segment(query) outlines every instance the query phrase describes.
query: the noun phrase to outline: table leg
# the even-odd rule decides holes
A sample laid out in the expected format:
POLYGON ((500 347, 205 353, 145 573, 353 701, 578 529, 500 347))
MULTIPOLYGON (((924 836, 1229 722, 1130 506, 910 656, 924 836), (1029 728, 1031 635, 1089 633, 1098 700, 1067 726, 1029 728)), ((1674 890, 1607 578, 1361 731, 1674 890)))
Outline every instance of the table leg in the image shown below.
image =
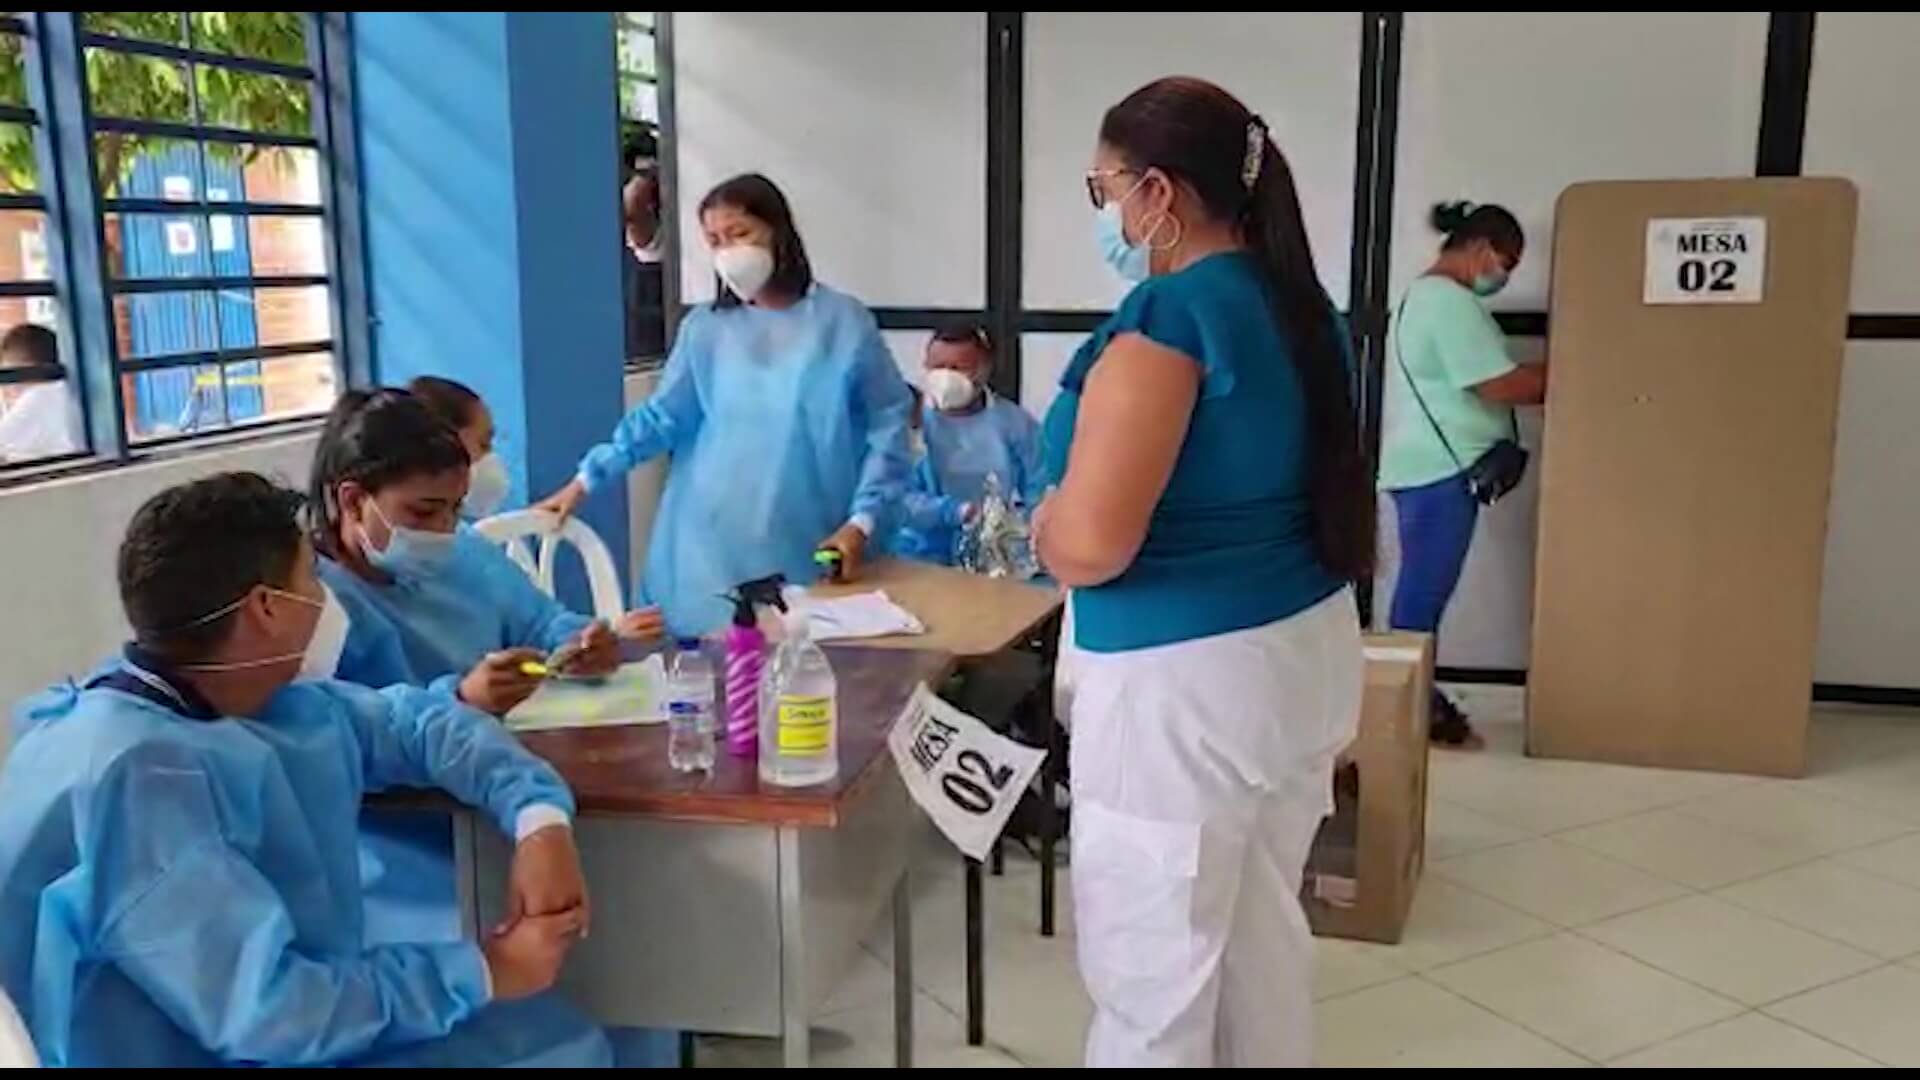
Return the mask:
POLYGON ((778 881, 780 921, 780 987, 783 1066, 789 1068, 805 1068, 810 1066, 810 1034, 806 995, 806 969, 798 829, 784 825, 778 832, 778 881))
POLYGON ((981 1046, 984 1042, 984 1021, 985 1003, 983 943, 984 921, 982 890, 982 867, 980 861, 968 858, 965 864, 965 907, 966 1021, 968 1046, 981 1046))
POLYGON ((905 870, 895 886, 892 902, 893 931, 894 1003, 896 1067, 906 1069, 913 1068, 914 1018, 914 988, 912 961, 911 871, 905 870))
POLYGON ((1043 937, 1055 937, 1057 900, 1056 889, 1056 846, 1061 832, 1058 796, 1065 749, 1058 720, 1047 707, 1046 714, 1048 753, 1042 768, 1042 798, 1044 802, 1040 848, 1040 881, 1041 891, 1040 932, 1043 937))

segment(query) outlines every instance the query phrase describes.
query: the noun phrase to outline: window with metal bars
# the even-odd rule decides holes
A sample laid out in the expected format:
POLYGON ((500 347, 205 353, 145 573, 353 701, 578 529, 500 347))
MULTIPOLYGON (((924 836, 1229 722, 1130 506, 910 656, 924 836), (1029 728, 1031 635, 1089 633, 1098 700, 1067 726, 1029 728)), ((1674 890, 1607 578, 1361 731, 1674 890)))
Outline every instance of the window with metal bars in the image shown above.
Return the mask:
POLYGON ((0 467, 44 464, 82 456, 89 449, 76 387, 61 356, 59 294, 50 260, 51 215, 42 176, 43 115, 29 91, 28 50, 33 46, 27 21, 15 13, 0 17, 0 467))
MULTIPOLYGON (((52 190, 18 193, 19 208, 54 223, 50 274, 26 303, 44 302, 61 345, 60 382, 83 415, 94 456, 124 459, 155 447, 213 434, 266 427, 325 413, 345 381, 341 265, 356 267, 341 251, 334 191, 341 178, 330 148, 345 139, 345 89, 329 78, 328 43, 341 12, 27 12, 0 23, 14 47, 0 61, 18 57, 17 70, 0 69, 0 120, 29 130, 24 141, 0 129, 0 181, 12 199, 23 177, 53 174, 52 190), (17 106, 4 96, 15 82, 23 88, 17 106)), ((0 276, 5 274, 13 240, 0 213, 0 276)), ((0 280, 0 305, 11 299, 11 284, 0 280)))

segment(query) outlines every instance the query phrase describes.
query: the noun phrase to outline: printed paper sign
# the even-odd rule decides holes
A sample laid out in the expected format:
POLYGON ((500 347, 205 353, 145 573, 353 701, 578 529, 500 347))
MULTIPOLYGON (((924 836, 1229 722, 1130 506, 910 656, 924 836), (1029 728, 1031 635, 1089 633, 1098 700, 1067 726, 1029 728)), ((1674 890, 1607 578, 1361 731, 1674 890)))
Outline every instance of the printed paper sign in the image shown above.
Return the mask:
POLYGON ((917 689, 891 730, 887 743, 909 793, 948 838, 967 856, 983 861, 1047 755, 1044 750, 1029 747, 995 733, 982 722, 939 699, 924 684, 917 689))
POLYGON ((1650 305, 1755 304, 1763 300, 1766 265, 1767 221, 1762 217, 1739 217, 1710 219, 1658 218, 1648 220, 1643 302, 1650 305))

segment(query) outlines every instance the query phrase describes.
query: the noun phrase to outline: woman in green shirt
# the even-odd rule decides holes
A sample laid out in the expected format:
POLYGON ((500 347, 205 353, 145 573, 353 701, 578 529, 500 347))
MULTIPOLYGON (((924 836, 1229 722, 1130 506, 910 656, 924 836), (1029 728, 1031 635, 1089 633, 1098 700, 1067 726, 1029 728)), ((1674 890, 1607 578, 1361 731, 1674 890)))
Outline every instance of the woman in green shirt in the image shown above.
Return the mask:
MULTIPOLYGON (((1479 506, 1465 479, 1468 468, 1501 441, 1514 435, 1514 407, 1541 403, 1548 382, 1545 366, 1520 366, 1509 357, 1504 336, 1482 301, 1502 289, 1524 253, 1524 234, 1515 217, 1502 206, 1453 202, 1435 207, 1431 223, 1444 237, 1438 259, 1409 289, 1394 311, 1386 360, 1379 487, 1394 499, 1402 562, 1389 617, 1394 628, 1435 634, 1455 590, 1473 536, 1479 506)), ((1479 741, 1461 710, 1436 691, 1431 734, 1442 745, 1477 748, 1479 741)))

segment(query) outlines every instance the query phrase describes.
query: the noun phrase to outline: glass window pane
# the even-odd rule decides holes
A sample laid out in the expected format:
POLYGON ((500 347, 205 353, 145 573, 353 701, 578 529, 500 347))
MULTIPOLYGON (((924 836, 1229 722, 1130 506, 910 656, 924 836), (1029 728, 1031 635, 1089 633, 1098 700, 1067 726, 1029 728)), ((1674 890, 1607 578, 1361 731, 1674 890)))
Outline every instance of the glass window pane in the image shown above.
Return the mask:
POLYGON ((167 279, 207 277, 226 272, 223 253, 212 251, 205 215, 195 213, 108 213, 105 221, 109 263, 114 277, 121 279, 167 279))
POLYGON ((288 11, 263 12, 191 12, 193 46, 199 50, 267 60, 293 65, 304 65, 307 61, 306 20, 303 13, 288 11))
POLYGON ((52 298, 0 298, 0 373, 13 372, 17 374, 0 376, 0 466, 21 465, 85 452, 87 443, 81 411, 72 385, 58 370, 58 346, 52 328, 56 318, 52 298))
POLYGON ((45 212, 36 210, 0 210, 0 281, 21 282, 46 282, 51 280, 47 243, 47 217, 45 212))
POLYGON ((298 205, 319 205, 321 201, 321 169, 319 152, 313 148, 242 145, 224 147, 216 145, 210 148, 215 163, 231 160, 240 177, 240 198, 250 202, 298 205))
POLYGON ((173 60, 123 52, 102 47, 92 47, 85 50, 91 108, 96 116, 182 123, 190 122, 192 118, 186 65, 173 60))
MULTIPOLYGON (((256 362, 252 373, 257 380, 259 388, 258 419, 281 419, 297 416, 322 414, 331 408, 339 393, 335 362, 331 352, 316 352, 282 357, 256 362)), ((237 414, 246 402, 241 395, 244 385, 234 378, 234 365, 229 365, 230 392, 237 414)))
POLYGON ((179 45, 185 45, 182 12, 136 11, 132 12, 82 12, 83 28, 87 31, 127 38, 179 45))
POLYGON ((293 345, 329 341, 332 336, 330 289, 326 286, 260 288, 248 290, 222 290, 222 334, 244 334, 252 339, 243 341, 225 336, 223 348, 233 348, 256 344, 263 346, 293 345), (224 305, 238 305, 231 310, 224 305))
POLYGON ((95 133, 93 140, 94 160, 103 196, 111 198, 133 198, 185 202, 198 201, 202 184, 202 160, 200 145, 195 140, 111 132, 95 133))
POLYGON ((131 440, 144 442, 190 434, 212 433, 227 428, 296 417, 321 415, 333 405, 339 391, 333 357, 328 351, 258 360, 247 360, 138 373, 127 378, 128 430, 131 440))
POLYGON ((211 126, 289 135, 311 135, 311 85, 307 81, 207 65, 195 65, 203 122, 211 126))
MULTIPOLYGON (((224 218, 226 222, 245 221, 246 240, 253 276, 321 275, 327 273, 327 253, 323 221, 317 217, 256 216, 244 219, 224 218)), ((223 217, 216 215, 210 223, 217 244, 222 228, 223 217)))
POLYGON ((0 122, 0 193, 32 193, 38 190, 39 170, 32 130, 28 125, 0 122))
POLYGON ((122 380, 127 435, 131 442, 140 443, 182 435, 217 431, 228 426, 228 408, 221 368, 217 365, 198 365, 135 373, 122 380))
POLYGON ((214 294, 206 291, 169 291, 115 296, 113 304, 117 353, 123 359, 145 359, 187 353, 210 352, 222 347, 214 294))
POLYGON ((24 38, 14 34, 0 34, 0 104, 23 106, 27 105, 24 49, 26 45, 24 38))

